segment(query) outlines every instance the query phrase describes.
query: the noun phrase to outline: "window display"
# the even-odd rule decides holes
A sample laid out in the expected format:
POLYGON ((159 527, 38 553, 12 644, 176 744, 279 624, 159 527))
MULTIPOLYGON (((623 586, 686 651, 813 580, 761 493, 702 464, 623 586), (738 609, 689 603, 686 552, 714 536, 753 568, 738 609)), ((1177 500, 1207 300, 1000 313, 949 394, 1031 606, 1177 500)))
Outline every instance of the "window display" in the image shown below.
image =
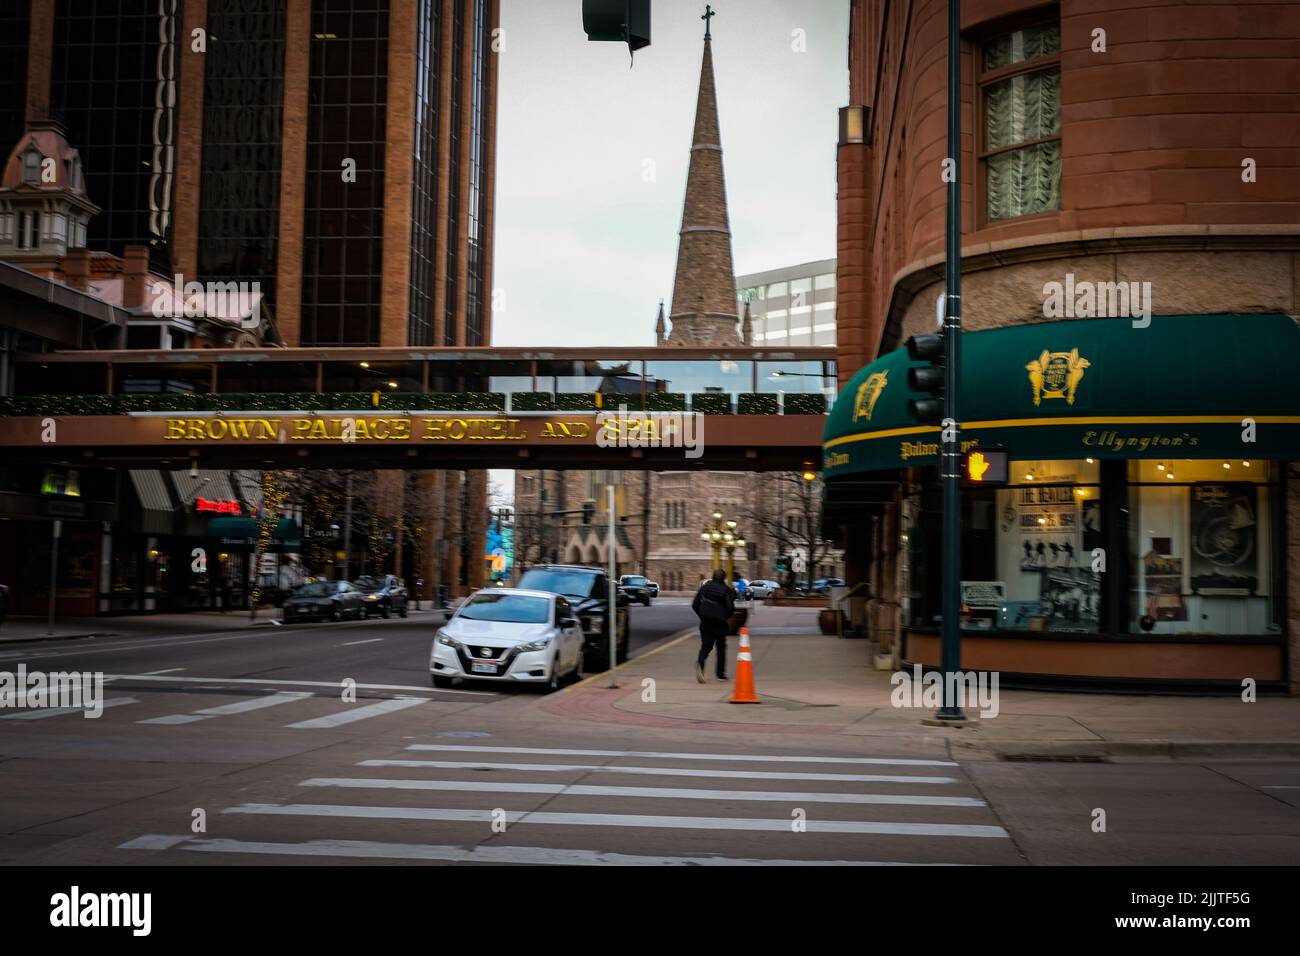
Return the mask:
POLYGON ((1134 462, 1129 466, 1130 550, 1139 570, 1131 582, 1130 629, 1136 633, 1225 634, 1262 634, 1279 629, 1271 578, 1275 564, 1272 558, 1273 470, 1264 461, 1168 460, 1134 462))
MULTIPOLYGON (((1272 526, 1280 512, 1276 468, 1261 460, 1147 460, 1109 465, 1104 481, 1100 461, 1086 460, 1012 461, 1006 488, 963 490, 962 545, 963 629, 973 630, 1202 635, 1263 635, 1280 630, 1279 557, 1273 553, 1280 536, 1272 526), (1000 595, 995 609, 986 598, 1000 595), (1116 553, 1107 554, 1107 539, 1116 553)), ((938 495, 915 485, 905 513, 909 554, 907 618, 914 627, 933 628, 939 621, 937 558, 940 550, 938 495)))

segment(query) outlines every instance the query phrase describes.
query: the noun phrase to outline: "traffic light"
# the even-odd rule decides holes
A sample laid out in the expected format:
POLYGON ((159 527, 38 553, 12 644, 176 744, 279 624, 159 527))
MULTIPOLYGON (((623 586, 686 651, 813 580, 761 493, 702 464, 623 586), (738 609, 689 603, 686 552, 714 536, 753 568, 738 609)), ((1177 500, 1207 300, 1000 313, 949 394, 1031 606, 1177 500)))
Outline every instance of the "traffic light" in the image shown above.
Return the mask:
POLYGON ((582 7, 583 27, 589 41, 619 41, 626 42, 631 53, 650 44, 650 0, 583 0, 582 7))
POLYGON ((911 391, 925 393, 930 397, 908 400, 909 413, 921 424, 941 425, 944 415, 944 381, 945 377, 943 336, 939 334, 913 335, 905 342, 909 359, 914 362, 923 361, 930 364, 909 368, 907 378, 908 387, 911 391))

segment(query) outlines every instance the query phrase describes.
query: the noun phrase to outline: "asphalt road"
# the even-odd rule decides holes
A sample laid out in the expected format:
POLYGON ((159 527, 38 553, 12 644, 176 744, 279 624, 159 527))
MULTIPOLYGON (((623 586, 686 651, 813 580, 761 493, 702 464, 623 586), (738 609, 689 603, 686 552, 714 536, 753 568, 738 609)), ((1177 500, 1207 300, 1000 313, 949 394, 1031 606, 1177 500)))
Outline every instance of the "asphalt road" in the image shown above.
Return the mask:
MULTIPOLYGON (((357 683, 359 696, 430 690, 428 659, 433 634, 444 619, 441 613, 412 611, 410 618, 351 622, 298 624, 282 627, 266 625, 240 630, 175 635, 121 636, 0 646, 0 669, 12 670, 21 661, 31 670, 60 671, 97 671, 121 676, 112 684, 116 688, 186 689, 241 686, 231 680, 266 689, 298 681, 337 684, 348 677, 357 683)), ((629 653, 632 658, 693 624, 696 619, 684 599, 664 598, 649 607, 630 607, 631 644, 629 653)), ((478 683, 463 688, 525 693, 530 689, 478 683)))
MULTIPOLYGON (((718 729, 584 719, 581 702, 604 693, 599 679, 548 698, 527 688, 483 686, 430 689, 425 661, 435 621, 426 615, 409 619, 138 640, 120 638, 1 648, 0 668, 97 669, 114 675, 100 719, 70 712, 10 710, 0 714, 0 863, 130 864, 498 862, 695 864, 775 862, 949 864, 1282 864, 1300 859, 1300 763, 1058 764, 952 760, 941 750, 880 738, 764 732, 738 726, 718 729), (340 682, 357 681, 357 701, 341 699, 340 682)), ((638 654, 690 622, 688 607, 667 602, 632 612, 638 654)), ((638 680, 635 659, 623 679, 638 680)))

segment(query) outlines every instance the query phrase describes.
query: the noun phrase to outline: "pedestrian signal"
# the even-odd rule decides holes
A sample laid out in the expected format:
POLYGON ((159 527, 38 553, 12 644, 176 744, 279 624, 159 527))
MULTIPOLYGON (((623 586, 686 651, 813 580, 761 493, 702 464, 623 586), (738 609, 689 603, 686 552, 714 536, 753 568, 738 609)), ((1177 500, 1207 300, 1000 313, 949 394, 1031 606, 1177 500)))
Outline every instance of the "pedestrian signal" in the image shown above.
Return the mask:
POLYGON ((1001 449, 984 449, 976 448, 967 451, 963 457, 962 478, 969 485, 1005 485, 1008 480, 1008 451, 1001 449))

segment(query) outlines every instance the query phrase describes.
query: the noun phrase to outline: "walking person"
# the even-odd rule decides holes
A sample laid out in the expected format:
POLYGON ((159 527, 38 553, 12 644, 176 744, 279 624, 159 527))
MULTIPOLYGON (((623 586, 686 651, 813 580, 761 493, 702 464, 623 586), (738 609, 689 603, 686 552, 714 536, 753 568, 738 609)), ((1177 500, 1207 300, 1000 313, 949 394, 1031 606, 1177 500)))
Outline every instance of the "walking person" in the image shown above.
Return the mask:
POLYGON ((704 667, 710 653, 716 647, 716 676, 719 681, 726 681, 726 638, 730 620, 735 608, 735 592, 726 584, 726 574, 721 568, 713 572, 712 578, 701 585, 694 598, 692 608, 699 618, 701 645, 695 669, 698 683, 705 683, 704 667))

